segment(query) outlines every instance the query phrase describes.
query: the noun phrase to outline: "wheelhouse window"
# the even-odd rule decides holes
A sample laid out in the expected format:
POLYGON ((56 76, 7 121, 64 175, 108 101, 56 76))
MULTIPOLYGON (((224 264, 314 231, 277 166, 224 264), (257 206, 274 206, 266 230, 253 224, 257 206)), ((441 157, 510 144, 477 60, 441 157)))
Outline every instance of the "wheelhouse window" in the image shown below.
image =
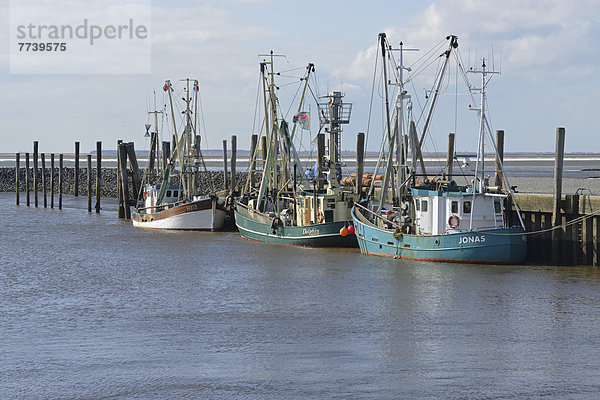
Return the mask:
POLYGON ((422 200, 421 203, 421 211, 423 212, 427 212, 428 210, 428 201, 426 200, 422 200))
POLYGON ((166 191, 166 196, 169 197, 171 197, 171 191, 169 190, 166 191))
POLYGON ((471 213, 471 201, 464 201, 463 204, 463 212, 464 214, 468 214, 471 213))
POLYGON ((173 193, 173 197, 178 197, 178 190, 174 190, 173 193))
POLYGON ((458 213, 458 202, 456 201, 452 201, 451 204, 451 213, 455 214, 458 213))
POLYGON ((416 211, 420 211, 420 201, 418 200, 415 201, 416 211))

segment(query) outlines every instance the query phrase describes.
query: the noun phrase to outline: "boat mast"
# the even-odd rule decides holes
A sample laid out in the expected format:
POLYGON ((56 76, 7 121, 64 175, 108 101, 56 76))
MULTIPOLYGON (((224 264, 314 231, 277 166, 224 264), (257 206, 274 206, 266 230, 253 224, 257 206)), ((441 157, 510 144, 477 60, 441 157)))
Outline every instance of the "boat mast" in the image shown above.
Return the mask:
MULTIPOLYGON (((379 38, 382 52, 384 85, 386 119, 388 150, 388 158, 384 178, 381 189, 380 198, 377 211, 378 212, 382 209, 384 201, 387 195, 387 191, 392 170, 392 166, 394 150, 394 144, 395 140, 392 136, 390 121, 387 72, 386 53, 386 33, 380 33, 379 38)), ((396 129, 393 135, 397 134, 396 129)))
POLYGON ((261 72, 264 90, 265 118, 265 133, 268 145, 266 165, 263 168, 263 174, 257 200, 257 206, 259 210, 264 211, 266 207, 261 207, 261 204, 264 200, 266 189, 275 191, 275 200, 277 203, 278 215, 279 217, 278 191, 277 150, 278 146, 277 139, 277 124, 276 101, 273 64, 273 51, 270 51, 270 62, 264 61, 261 64, 261 72), (267 71, 267 65, 270 65, 270 71, 267 71), (267 90, 270 95, 267 102, 267 90), (270 76, 269 80, 266 76, 267 72, 270 76), (271 122, 269 128, 269 113, 271 122))
POLYGON ((410 68, 405 67, 403 63, 404 51, 418 51, 418 49, 407 49, 403 47, 403 42, 399 42, 399 49, 390 48, 389 51, 399 51, 399 64, 397 68, 397 81, 399 81, 395 84, 399 86, 395 107, 394 129, 397 133, 396 138, 396 192, 399 197, 406 178, 406 170, 407 150, 405 146, 406 126, 404 122, 404 100, 407 99, 410 105, 410 95, 408 95, 404 87, 404 70, 410 71, 410 68))

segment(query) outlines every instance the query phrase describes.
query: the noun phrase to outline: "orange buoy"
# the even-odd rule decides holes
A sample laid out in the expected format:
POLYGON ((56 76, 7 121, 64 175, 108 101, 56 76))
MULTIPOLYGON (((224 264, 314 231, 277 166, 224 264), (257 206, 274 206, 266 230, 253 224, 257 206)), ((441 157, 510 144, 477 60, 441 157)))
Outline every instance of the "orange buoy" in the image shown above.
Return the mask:
POLYGON ((355 232, 355 230, 354 225, 349 225, 347 229, 349 235, 350 234, 354 234, 355 232))
POLYGON ((348 235, 348 229, 346 227, 342 227, 340 230, 340 235, 344 237, 348 235))

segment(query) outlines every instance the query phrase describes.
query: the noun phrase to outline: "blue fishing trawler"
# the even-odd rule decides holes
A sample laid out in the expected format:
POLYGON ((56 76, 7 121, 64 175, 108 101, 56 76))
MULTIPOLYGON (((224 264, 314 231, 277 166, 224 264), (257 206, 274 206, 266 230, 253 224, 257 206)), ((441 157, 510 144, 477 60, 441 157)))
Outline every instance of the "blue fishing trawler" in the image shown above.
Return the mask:
MULTIPOLYGON (((405 105, 411 111, 412 103, 404 88, 402 56, 402 46, 400 50, 400 60, 395 85, 399 87, 392 125, 387 108, 387 133, 380 157, 385 167, 384 178, 380 188, 370 187, 367 199, 355 204, 352 213, 357 239, 362 253, 406 259, 468 263, 518 263, 525 259, 527 250, 524 226, 510 186, 502 170, 501 159, 493 168, 498 180, 491 186, 485 168, 485 152, 486 132, 489 136, 488 144, 497 150, 485 112, 485 87, 489 79, 484 59, 481 70, 471 72, 481 73, 480 104, 476 109, 479 119, 479 137, 477 158, 473 175, 463 174, 468 184, 459 186, 453 178, 452 157, 448 156, 448 163, 442 175, 431 178, 425 169, 420 148, 434 109, 450 54, 458 45, 457 36, 448 36, 448 48, 441 55, 441 69, 436 75, 436 81, 429 97, 429 110, 420 139, 414 121, 405 119, 402 113, 405 105), (511 201, 519 217, 520 226, 508 226, 505 207, 511 201), (408 141, 413 162, 408 164, 408 141)), ((385 69, 386 53, 391 49, 384 34, 380 34, 384 78, 382 82, 388 82, 385 69)), ((472 85, 468 85, 470 93, 474 90, 472 85)), ((387 107, 387 85, 385 93, 387 107)))

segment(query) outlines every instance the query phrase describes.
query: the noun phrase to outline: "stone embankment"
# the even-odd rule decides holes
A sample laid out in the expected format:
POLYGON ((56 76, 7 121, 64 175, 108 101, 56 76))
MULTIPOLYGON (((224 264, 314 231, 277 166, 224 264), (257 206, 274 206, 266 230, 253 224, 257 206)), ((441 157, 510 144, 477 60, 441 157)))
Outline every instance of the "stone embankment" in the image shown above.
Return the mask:
MULTIPOLYGON (((199 173, 198 186, 201 194, 206 194, 224 189, 224 175, 223 171, 208 171, 199 173)), ((117 182, 117 170, 114 168, 102 168, 101 196, 116 198, 117 182)), ((0 168, 0 192, 15 192, 15 168, 0 168)), ((74 168, 63 168, 63 194, 74 194, 74 168)), ((79 168, 79 194, 87 196, 87 168, 79 168)), ((243 185, 246 181, 248 173, 244 172, 236 172, 237 186, 243 185)), ((25 192, 25 176, 26 172, 25 168, 20 168, 20 191, 25 192)), ((92 169, 92 192, 95 196, 96 180, 96 169, 92 169)), ((54 174, 55 193, 58 193, 58 186, 59 172, 56 168, 54 174)), ((38 171, 38 191, 42 192, 42 185, 41 168, 38 171)), ((48 193, 50 190, 50 170, 46 168, 46 178, 48 193)), ((30 177, 29 175, 30 188, 33 192, 33 169, 30 169, 30 177)), ((179 176, 173 176, 171 184, 179 184, 179 176)))

